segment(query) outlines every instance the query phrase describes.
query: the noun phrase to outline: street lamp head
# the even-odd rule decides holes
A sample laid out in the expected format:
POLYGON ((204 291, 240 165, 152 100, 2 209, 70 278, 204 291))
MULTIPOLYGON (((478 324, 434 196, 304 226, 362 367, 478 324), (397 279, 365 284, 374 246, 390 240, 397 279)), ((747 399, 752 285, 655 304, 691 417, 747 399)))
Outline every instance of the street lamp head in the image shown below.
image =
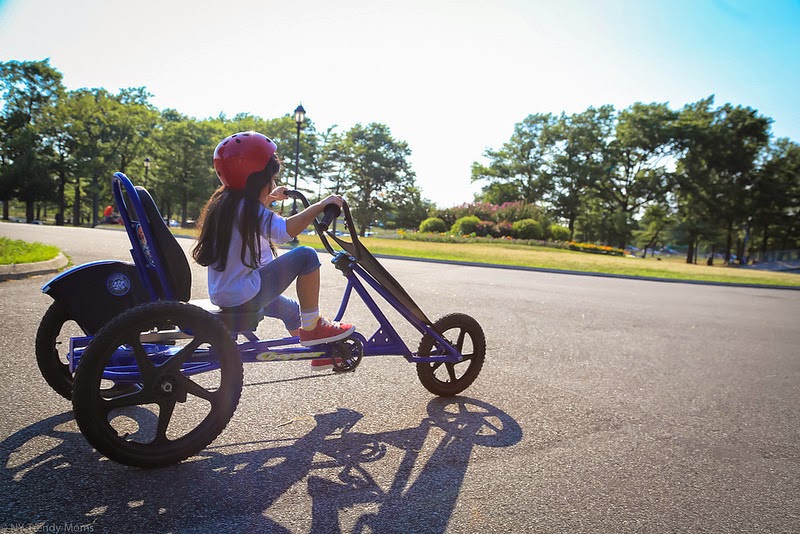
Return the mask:
POLYGON ((305 118, 305 114, 306 112, 301 103, 294 111, 294 119, 298 126, 298 127, 304 122, 305 118))
POLYGON ((148 157, 147 156, 144 160, 144 165, 145 169, 149 169, 150 165, 150 158, 148 157))

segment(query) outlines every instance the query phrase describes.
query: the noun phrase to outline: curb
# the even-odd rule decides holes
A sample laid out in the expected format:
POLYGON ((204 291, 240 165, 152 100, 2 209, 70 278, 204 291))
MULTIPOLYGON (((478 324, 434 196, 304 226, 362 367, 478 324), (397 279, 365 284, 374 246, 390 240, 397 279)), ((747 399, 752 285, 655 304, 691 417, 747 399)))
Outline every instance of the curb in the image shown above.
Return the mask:
POLYGON ((54 259, 41 262, 4 265, 0 265, 0 281, 25 278, 25 277, 50 273, 59 271, 69 264, 69 260, 60 252, 54 259))

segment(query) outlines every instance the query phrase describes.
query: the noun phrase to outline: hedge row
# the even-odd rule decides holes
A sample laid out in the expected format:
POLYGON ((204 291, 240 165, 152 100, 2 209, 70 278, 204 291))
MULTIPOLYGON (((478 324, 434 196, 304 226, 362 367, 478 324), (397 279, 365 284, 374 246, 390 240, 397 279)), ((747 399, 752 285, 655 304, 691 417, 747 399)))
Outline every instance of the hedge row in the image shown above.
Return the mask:
MULTIPOLYGON (((512 223, 507 221, 493 222, 495 221, 482 220, 476 216, 471 215, 459 218, 449 229, 451 234, 468 236, 473 235, 479 237, 508 237, 529 240, 544 240, 565 241, 569 240, 569 229, 556 224, 544 225, 535 219, 529 218, 518 220, 512 223)), ((441 233, 449 231, 445 221, 437 217, 430 217, 420 224, 419 231, 423 233, 441 233)))

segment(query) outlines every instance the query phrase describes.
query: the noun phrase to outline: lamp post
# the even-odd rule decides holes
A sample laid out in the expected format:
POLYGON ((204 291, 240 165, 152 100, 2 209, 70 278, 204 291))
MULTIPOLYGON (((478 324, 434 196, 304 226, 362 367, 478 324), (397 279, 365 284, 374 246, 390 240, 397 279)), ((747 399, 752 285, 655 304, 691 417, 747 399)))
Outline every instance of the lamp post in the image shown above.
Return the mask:
MULTIPOLYGON (((305 119, 305 114, 306 112, 301 103, 294 111, 294 118, 297 127, 296 148, 295 173, 294 182, 294 189, 297 190, 297 185, 299 169, 299 161, 300 135, 301 127, 305 119)), ((297 212, 297 200, 293 199, 291 215, 295 215, 297 212)))
POLYGON ((145 177, 144 178, 144 186, 146 189, 148 179, 150 164, 150 160, 147 156, 144 160, 145 177))

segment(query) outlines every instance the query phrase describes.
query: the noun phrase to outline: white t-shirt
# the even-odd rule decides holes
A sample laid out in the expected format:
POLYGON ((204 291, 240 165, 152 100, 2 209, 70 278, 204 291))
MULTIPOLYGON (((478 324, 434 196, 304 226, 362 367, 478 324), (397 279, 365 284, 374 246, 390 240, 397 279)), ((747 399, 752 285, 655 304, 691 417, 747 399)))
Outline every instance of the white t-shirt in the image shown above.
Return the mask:
MULTIPOLYGON (((218 271, 213 265, 208 268, 208 277, 209 297, 212 303, 221 307, 232 307, 240 305, 250 300, 261 290, 261 279, 258 271, 244 265, 241 260, 242 237, 238 227, 238 221, 241 216, 243 202, 238 209, 237 220, 233 226, 230 244, 228 249, 226 266, 223 271, 218 271)), ((293 238, 286 232, 286 220, 282 217, 261 206, 259 213, 261 224, 261 257, 258 266, 263 266, 270 262, 273 258, 267 236, 270 236, 273 243, 286 243, 293 238)), ((245 258, 250 259, 250 251, 246 250, 245 258)))

